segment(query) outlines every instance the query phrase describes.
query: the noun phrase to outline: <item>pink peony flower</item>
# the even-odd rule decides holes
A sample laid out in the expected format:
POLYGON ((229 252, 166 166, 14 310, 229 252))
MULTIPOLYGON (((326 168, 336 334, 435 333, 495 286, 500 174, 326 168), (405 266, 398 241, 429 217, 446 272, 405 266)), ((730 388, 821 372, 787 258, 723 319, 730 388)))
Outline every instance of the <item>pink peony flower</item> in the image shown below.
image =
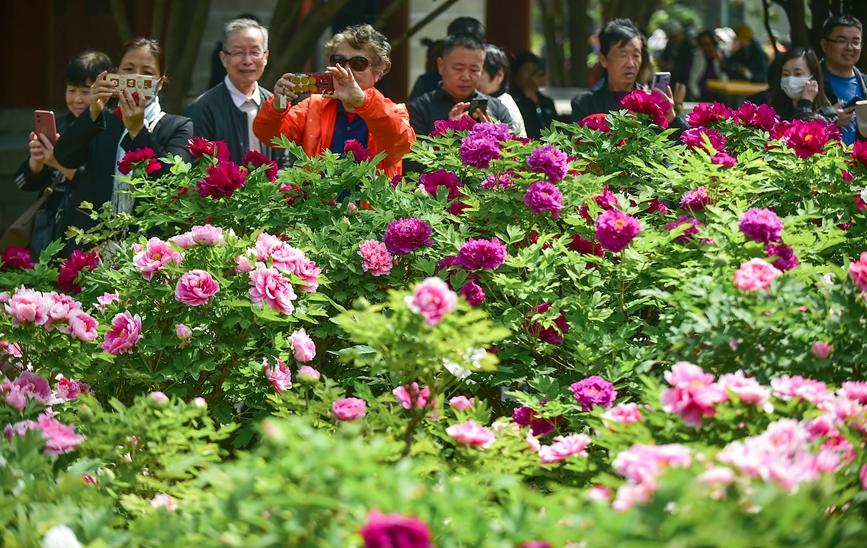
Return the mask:
POLYGON ((22 437, 27 430, 40 430, 42 438, 46 441, 44 452, 48 455, 58 455, 66 453, 84 441, 84 436, 75 432, 75 426, 65 425, 46 413, 38 415, 37 421, 28 420, 9 425, 4 429, 4 435, 10 439, 15 432, 22 437))
POLYGON ((690 242, 693 238, 693 236, 699 233, 701 227, 705 226, 703 223, 692 217, 682 215, 677 217, 676 221, 666 223, 665 228, 666 230, 671 231, 682 225, 688 225, 688 228, 680 235, 675 238, 675 241, 686 243, 690 242))
POLYGON ((551 308, 551 303, 544 303, 530 310, 527 318, 524 322, 523 327, 527 330, 529 335, 539 338, 542 341, 551 344, 559 344, 563 342, 562 334, 566 334, 569 329, 564 310, 560 309, 560 315, 553 320, 553 325, 543 329, 540 323, 530 322, 530 318, 535 314, 543 314, 551 308))
POLYGON ((33 323, 36 325, 44 325, 49 319, 49 312, 51 308, 51 301, 44 296, 43 293, 26 288, 22 286, 13 295, 5 306, 5 310, 12 318, 12 325, 14 326, 26 323, 33 323))
POLYGON ((192 332, 190 328, 183 324, 176 324, 175 328, 176 336, 180 339, 184 340, 188 339, 192 336, 192 332))
POLYGON ((633 444, 630 448, 617 454, 611 465, 618 474, 630 481, 650 485, 655 489, 656 478, 668 467, 688 468, 691 464, 692 460, 690 448, 681 444, 653 445, 633 444))
POLYGON ((773 262, 771 263, 773 267, 781 271, 791 270, 800 264, 791 247, 784 244, 776 244, 768 243, 765 245, 767 252, 767 256, 769 259, 774 258, 773 262))
POLYGON ((102 260, 102 256, 96 251, 84 253, 78 250, 74 250, 69 258, 62 263, 58 278, 58 287, 65 293, 80 293, 83 289, 74 283, 77 278, 82 271, 92 272, 102 260))
POLYGON ((696 127, 685 130, 681 135, 680 140, 692 150, 703 150, 709 154, 713 155, 724 150, 726 143, 726 138, 717 130, 704 127, 696 127), (710 141, 710 145, 706 145, 705 138, 710 141))
POLYGON ((818 404, 833 399, 833 395, 827 388, 825 383, 811 379, 806 379, 798 375, 791 377, 786 373, 780 377, 771 380, 771 385, 774 395, 779 398, 787 401, 796 398, 801 398, 814 404, 818 404))
POLYGON ((491 160, 503 158, 500 151, 500 143, 494 138, 484 133, 471 132, 470 134, 462 139, 459 149, 459 156, 464 164, 475 167, 485 169, 489 168, 491 160))
POLYGON ((464 296, 468 303, 473 306, 478 306, 482 304, 486 296, 481 286, 474 282, 470 281, 463 285, 458 293, 464 296))
POLYGON ((545 211, 550 211, 553 218, 558 219, 562 206, 563 195, 557 187, 549 182, 540 181, 531 184, 528 188, 523 198, 524 204, 530 207, 532 213, 537 214, 541 214, 545 211))
POLYGON ((767 387, 760 384, 755 378, 749 377, 745 377, 742 370, 739 370, 734 373, 725 374, 720 377, 718 385, 727 390, 735 394, 742 403, 764 409, 766 412, 770 412, 774 409, 770 402, 771 390, 767 387))
POLYGON ((575 399, 581 404, 583 413, 591 411, 594 405, 608 408, 612 406, 617 394, 613 384, 599 376, 594 375, 572 384, 569 388, 572 392, 575 399))
POLYGON ((117 162, 118 172, 124 175, 128 175, 133 169, 142 170, 148 175, 161 169, 162 165, 154 156, 153 148, 144 147, 139 149, 127 151, 122 159, 117 162))
POLYGON ((861 468, 859 472, 859 478, 861 482, 862 488, 863 490, 867 490, 867 464, 866 464, 861 467, 861 468))
POLYGON ((210 141, 201 137, 194 137, 188 141, 187 149, 193 157, 200 158, 206 154, 211 156, 221 161, 230 159, 230 153, 228 147, 224 141, 210 141))
POLYGON ((701 368, 688 362, 679 362, 672 365, 671 370, 664 373, 665 378, 673 387, 664 391, 661 397, 661 402, 665 411, 679 415, 691 427, 700 428, 704 416, 713 417, 716 413, 715 404, 729 400, 725 389, 720 385, 714 383, 714 375, 704 372, 701 368))
POLYGON ((433 242, 430 238, 432 232, 432 228, 422 220, 415 218, 399 219, 394 221, 389 224, 383 237, 383 242, 389 252, 398 255, 405 255, 423 246, 432 246, 433 242))
POLYGON ((680 209, 699 210, 703 210, 706 205, 713 203, 712 199, 708 196, 706 187, 699 187, 694 190, 686 192, 682 197, 680 204, 680 209))
POLYGON ((467 131, 477 124, 475 120, 467 116, 463 116, 455 120, 436 120, 434 123, 435 130, 429 136, 446 135, 448 131, 458 132, 459 131, 467 131))
MULTIPOLYGON (((609 190, 609 185, 605 185, 601 194, 591 197, 603 211, 614 209, 614 205, 620 205, 618 198, 609 190)), ((590 223, 594 222, 589 213, 589 209, 586 205, 582 205, 579 209, 579 214, 590 223)))
POLYGON ((316 356, 316 349, 315 344, 308 334, 302 328, 293 332, 291 336, 291 340, 295 359, 300 362, 309 362, 316 356))
POLYGON ((403 386, 399 386, 392 391, 395 397, 404 409, 410 409, 414 407, 423 408, 427 406, 430 396, 430 388, 426 386, 420 390, 417 382, 413 382, 411 385, 403 386))
POLYGON ((175 288, 175 297, 177 301, 193 306, 198 306, 206 304, 210 298, 214 296, 220 289, 218 282, 207 272, 202 270, 192 270, 182 275, 175 288))
POLYGON ((375 240, 367 240, 360 243, 358 253, 362 258, 362 266, 365 272, 369 272, 374 276, 389 275, 393 264, 393 257, 388 251, 385 245, 375 240))
POLYGON ((712 156, 711 160, 713 164, 720 165, 724 167, 734 167, 737 163, 737 159, 724 150, 712 156))
POLYGON ((470 446, 489 447, 495 440, 495 433, 478 424, 473 419, 468 419, 465 423, 455 424, 446 429, 447 434, 462 444, 470 446))
POLYGON ((565 152, 559 150, 551 145, 546 145, 535 148, 527 158, 527 164, 531 171, 547 175, 549 183, 554 183, 563 179, 567 173, 568 163, 568 157, 565 152))
POLYGON ((697 479, 697 481, 703 484, 716 487, 730 485, 735 479, 735 473, 731 468, 716 466, 702 473, 697 479))
POLYGON ((413 295, 405 297, 405 302, 414 313, 422 315, 426 323, 432 327, 440 323, 445 314, 456 310, 457 302, 457 294, 450 289, 445 281, 437 277, 430 277, 416 285, 413 295))
POLYGON ((757 127, 766 131, 770 131, 778 121, 775 111, 771 106, 765 104, 758 106, 748 101, 738 109, 733 112, 733 117, 736 124, 752 127, 757 127))
POLYGON ((298 370, 297 377, 299 381, 309 383, 315 383, 319 381, 321 377, 320 372, 312 367, 305 365, 298 370))
POLYGON ((251 301, 255 306, 262 308, 264 302, 273 309, 284 314, 292 314, 294 307, 292 301, 298 299, 289 281, 284 278, 276 268, 266 268, 264 264, 258 262, 256 269, 250 272, 250 288, 249 292, 251 301))
POLYGON ((867 251, 863 251, 858 261, 849 263, 849 273, 852 280, 861 291, 867 291, 867 251))
POLYGON ((475 270, 479 269, 492 270, 496 269, 504 263, 507 255, 507 250, 499 241, 495 236, 490 241, 483 239, 470 239, 462 245, 457 256, 457 264, 463 268, 469 270, 475 270))
POLYGON ((120 302, 119 294, 116 290, 114 293, 109 293, 107 292, 102 295, 97 297, 98 305, 97 303, 96 308, 100 310, 104 310, 113 302, 120 302))
POLYGON ((367 523, 358 531, 364 541, 364 548, 432 548, 431 535, 425 523, 419 519, 396 514, 383 515, 380 511, 374 509, 369 512, 367 523))
POLYGON ((739 289, 745 291, 756 291, 768 288, 772 280, 783 273, 762 259, 758 258, 754 258, 743 264, 734 275, 734 285, 739 289))
POLYGON ((789 148, 793 149, 798 157, 804 159, 816 154, 823 154, 827 152, 824 148, 826 144, 838 137, 839 133, 835 125, 821 119, 810 122, 795 119, 790 128, 786 131, 784 140, 789 148))
POLYGON ((596 237, 604 249, 614 252, 618 252, 624 249, 629 243, 642 229, 641 223, 636 219, 630 215, 621 212, 613 209, 604 212, 598 217, 595 224, 596 228, 596 237))
POLYGON ((140 339, 142 326, 141 317, 137 314, 133 315, 128 311, 116 314, 112 321, 112 325, 106 333, 105 340, 101 346, 102 349, 114 355, 130 352, 132 348, 140 339))
POLYGON ((189 233, 188 233, 193 244, 209 245, 226 244, 226 242, 223 236, 223 229, 209 224, 206 224, 202 226, 193 226, 189 233))
POLYGON ((862 404, 867 404, 867 381, 848 381, 843 383, 842 383, 840 391, 846 397, 851 400, 856 401, 862 404))
POLYGON ((291 388, 292 387, 291 378, 291 373, 285 364, 281 359, 277 358, 277 365, 272 369, 269 364, 268 358, 264 358, 262 368, 266 378, 273 388, 279 392, 282 392, 291 388))
POLYGON ((343 398, 334 402, 332 406, 332 411, 337 419, 343 421, 354 420, 364 416, 366 409, 366 403, 364 400, 357 398, 343 398))
POLYGON ((455 409, 461 411, 471 409, 474 403, 474 398, 468 398, 462 395, 454 397, 449 400, 450 405, 455 409))
POLYGON ((658 90, 654 89, 649 93, 643 90, 636 90, 627 95, 622 101, 622 106, 632 112, 645 114, 650 116, 652 122, 663 128, 668 128, 667 116, 671 108, 671 104, 664 94, 658 90))
POLYGON ((818 341, 813 344, 812 348, 812 352, 814 356, 818 359, 826 359, 830 354, 833 349, 831 345, 824 341, 818 341))
POLYGON ((590 437, 584 434, 571 434, 567 436, 558 436, 554 438, 554 444, 547 446, 542 446, 539 451, 540 458, 542 464, 550 464, 560 462, 571 456, 577 455, 586 456, 585 448, 589 445, 591 441, 590 437))
POLYGON ((182 255, 176 251, 167 243, 155 237, 148 241, 145 248, 134 256, 133 260, 133 264, 141 271, 143 276, 146 280, 150 281, 155 273, 160 271, 168 264, 173 263, 178 267, 182 260, 182 255))
POLYGON ((654 484, 636 483, 625 483, 618 488, 614 501, 612 501, 612 509, 618 512, 623 512, 631 508, 636 504, 644 505, 650 502, 655 488, 654 484))
POLYGON ((783 228, 783 224, 773 211, 769 209, 750 208, 743 216, 739 223, 739 230, 754 241, 764 243, 781 241, 781 232, 783 228))
POLYGON ((10 406, 22 411, 26 406, 27 399, 31 399, 40 405, 47 405, 51 394, 50 387, 48 381, 38 374, 28 371, 22 371, 15 380, 10 383, 0 385, 0 393, 6 392, 5 403, 10 406))
POLYGON ((222 198, 230 199, 235 190, 245 187, 246 171, 240 170, 238 166, 229 160, 219 162, 217 165, 208 167, 206 170, 207 175, 203 180, 197 181, 198 193, 201 198, 210 197, 216 200, 222 198))
POLYGON ((240 256, 235 258, 235 263, 238 265, 234 268, 236 273, 244 273, 252 271, 254 268, 253 264, 244 256, 240 256))
POLYGON ((77 399, 77 396, 81 393, 86 393, 90 391, 90 386, 85 383, 71 379, 66 378, 61 374, 57 374, 56 379, 55 390, 50 401, 51 405, 77 399))
POLYGON ((689 124, 693 127, 704 126, 723 120, 729 119, 732 115, 732 111, 724 105, 718 102, 714 102, 713 104, 701 103, 695 106, 693 112, 688 115, 689 124))
POLYGON ((275 183, 278 173, 278 166, 276 162, 270 159, 259 151, 250 150, 246 152, 241 164, 247 168, 251 172, 263 166, 266 166, 265 173, 271 183, 275 183))
POLYGON ((160 404, 166 404, 169 400, 168 396, 164 393, 160 391, 152 391, 149 395, 153 400, 160 404))
POLYGON ((639 409, 638 404, 634 403, 621 403, 600 415, 603 420, 625 424, 629 424, 637 422, 643 422, 643 418, 639 409))
POLYGON ((79 340, 86 342, 94 341, 98 334, 98 322, 94 318, 78 309, 70 312, 66 319, 68 323, 68 333, 79 340))
POLYGON ((344 152, 348 158, 351 157, 357 162, 362 162, 370 160, 372 156, 371 155, 370 150, 365 147, 355 139, 349 139, 345 141, 344 148, 344 152))
POLYGON ((151 506, 153 509, 157 509, 160 507, 164 507, 170 512, 174 512, 179 507, 172 497, 166 494, 162 493, 156 493, 151 502, 151 506))

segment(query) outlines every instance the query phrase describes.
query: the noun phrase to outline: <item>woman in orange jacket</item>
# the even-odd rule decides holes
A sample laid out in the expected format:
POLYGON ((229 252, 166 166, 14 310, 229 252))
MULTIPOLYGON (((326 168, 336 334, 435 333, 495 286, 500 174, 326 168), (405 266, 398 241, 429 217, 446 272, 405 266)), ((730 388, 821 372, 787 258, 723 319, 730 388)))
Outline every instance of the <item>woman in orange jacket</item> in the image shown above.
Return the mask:
POLYGON ((312 94, 297 104, 289 107, 283 106, 298 98, 292 79, 293 73, 284 74, 275 84, 274 94, 260 109, 254 121, 254 132, 261 141, 268 143, 275 137, 281 134, 301 146, 309 156, 316 156, 326 149, 343 154, 346 142, 353 139, 370 150, 372 157, 384 151, 388 156, 377 165, 389 178, 402 173, 402 158, 410 149, 415 137, 405 104, 395 104, 373 86, 390 69, 390 47, 384 36, 368 24, 349 27, 336 35, 324 46, 328 65, 326 71, 333 76, 334 90, 333 94, 312 94))

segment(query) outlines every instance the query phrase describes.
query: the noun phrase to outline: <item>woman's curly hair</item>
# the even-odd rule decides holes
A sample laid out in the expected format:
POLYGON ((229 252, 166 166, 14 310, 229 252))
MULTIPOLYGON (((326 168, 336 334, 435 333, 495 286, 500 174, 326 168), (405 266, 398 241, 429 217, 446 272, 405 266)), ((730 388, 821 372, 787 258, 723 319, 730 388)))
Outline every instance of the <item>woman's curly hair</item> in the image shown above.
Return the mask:
POLYGON ((389 71, 391 66, 390 54, 392 49, 385 36, 368 24, 361 24, 347 27, 333 36, 325 45, 326 55, 331 56, 341 43, 346 42, 353 48, 366 51, 373 57, 373 64, 382 70, 383 75, 389 71))

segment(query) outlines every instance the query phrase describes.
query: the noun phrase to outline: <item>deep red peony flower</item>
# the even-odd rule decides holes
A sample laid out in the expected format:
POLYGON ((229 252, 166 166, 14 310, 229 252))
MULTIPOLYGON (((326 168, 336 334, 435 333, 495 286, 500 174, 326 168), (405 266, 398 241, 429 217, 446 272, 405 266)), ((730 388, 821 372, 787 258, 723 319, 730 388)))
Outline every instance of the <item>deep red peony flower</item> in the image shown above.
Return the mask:
POLYGON ((146 174, 150 174, 161 169, 162 165, 154 156, 154 151, 150 148, 145 147, 135 150, 127 151, 123 158, 117 164, 118 170, 121 174, 128 175, 134 169, 143 169, 146 174))
POLYGON ((350 154, 356 162, 369 161, 372 156, 368 148, 365 147, 355 139, 348 139, 344 145, 344 152, 349 158, 350 154))
POLYGON ((228 147, 224 141, 212 141, 199 137, 194 137, 188 141, 187 149, 193 157, 200 158, 206 154, 211 156, 221 161, 230 159, 230 153, 228 147))
POLYGON ((691 127, 702 127, 723 120, 728 119, 732 116, 732 111, 724 105, 718 102, 713 102, 712 104, 700 103, 694 108, 693 112, 688 115, 688 120, 691 127))
POLYGON ((642 90, 636 90, 625 97, 622 101, 622 106, 631 111, 649 115, 652 121, 663 128, 668 128, 668 122, 666 118, 671 108, 671 104, 665 96, 658 90, 654 90, 650 93, 642 90))
POLYGON ((0 253, 0 261, 3 261, 0 265, 0 271, 5 271, 13 268, 28 269, 33 269, 35 265, 32 260, 31 253, 25 247, 17 246, 10 246, 2 253, 0 253))
POLYGON ((768 105, 765 104, 758 106, 748 101, 733 113, 735 121, 738 125, 761 128, 766 131, 770 131, 778 121, 775 110, 768 105))
POLYGON ((245 155, 241 163, 251 171, 263 166, 268 166, 265 172, 271 182, 275 182, 278 174, 278 164, 263 154, 257 151, 249 150, 245 155))
POLYGON ((93 271, 102 260, 102 256, 98 252, 94 251, 83 253, 78 250, 72 252, 71 257, 63 262, 59 273, 58 282, 59 288, 65 293, 80 293, 83 289, 74 283, 80 272, 86 268, 88 272, 93 271))
POLYGON ((208 167, 206 171, 207 175, 203 180, 197 181, 198 192, 200 197, 210 197, 213 199, 230 198, 235 190, 245 186, 246 171, 241 171, 237 165, 230 161, 222 161, 216 165, 208 167))

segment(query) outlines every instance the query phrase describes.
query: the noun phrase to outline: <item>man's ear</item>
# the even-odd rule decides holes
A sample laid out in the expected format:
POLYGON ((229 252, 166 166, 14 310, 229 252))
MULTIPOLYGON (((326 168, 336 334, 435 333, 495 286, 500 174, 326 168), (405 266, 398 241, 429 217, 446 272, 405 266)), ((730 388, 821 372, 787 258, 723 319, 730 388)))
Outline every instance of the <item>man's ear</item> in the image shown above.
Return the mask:
POLYGON ((442 75, 443 73, 444 63, 442 58, 438 56, 437 61, 437 65, 439 74, 442 75))

